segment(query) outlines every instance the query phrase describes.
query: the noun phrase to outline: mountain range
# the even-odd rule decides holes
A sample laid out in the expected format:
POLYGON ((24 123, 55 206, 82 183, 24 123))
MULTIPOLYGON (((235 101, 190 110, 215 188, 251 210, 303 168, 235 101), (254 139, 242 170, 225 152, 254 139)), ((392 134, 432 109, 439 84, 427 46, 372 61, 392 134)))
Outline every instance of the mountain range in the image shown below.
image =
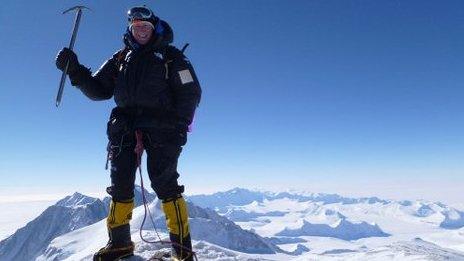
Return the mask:
MULTIPOLYGON (((439 202, 432 202, 421 200, 412 201, 408 200, 398 201, 380 199, 376 197, 358 198, 345 197, 335 194, 256 191, 240 188, 208 195, 194 195, 186 197, 189 205, 189 217, 194 248, 200 260, 380 260, 387 255, 397 260, 416 260, 464 260, 464 213, 439 202)), ((0 260, 89 260, 94 252, 106 243, 107 238, 105 221, 110 198, 99 199, 86 196, 76 192, 46 209, 42 214, 9 237, 0 242, 0 260)), ((158 244, 147 244, 141 240, 139 234, 150 240, 167 237, 165 219, 156 196, 145 191, 149 202, 148 208, 153 215, 153 224, 148 221, 140 232, 140 227, 145 214, 143 206, 134 209, 131 231, 133 239, 137 245, 135 257, 128 260, 144 260, 159 252, 168 251, 169 246, 158 244)), ((141 188, 137 187, 135 191, 137 207, 141 205, 141 188)))

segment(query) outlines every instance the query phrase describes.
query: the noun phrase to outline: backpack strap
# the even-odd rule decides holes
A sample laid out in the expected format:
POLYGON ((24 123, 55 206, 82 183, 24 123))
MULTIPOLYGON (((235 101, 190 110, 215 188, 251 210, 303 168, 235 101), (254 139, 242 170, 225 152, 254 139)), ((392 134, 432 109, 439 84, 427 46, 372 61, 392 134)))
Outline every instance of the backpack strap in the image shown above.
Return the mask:
MULTIPOLYGON (((164 63, 166 73, 165 74, 165 79, 168 80, 169 78, 169 64, 178 56, 173 55, 172 53, 167 51, 168 50, 166 49, 171 47, 167 47, 164 51, 163 54, 163 58, 165 62, 165 65, 164 63)), ((180 52, 182 56, 184 52, 189 45, 189 43, 186 43, 180 51, 180 52)), ((176 47, 172 47, 170 48, 174 48, 176 47)))

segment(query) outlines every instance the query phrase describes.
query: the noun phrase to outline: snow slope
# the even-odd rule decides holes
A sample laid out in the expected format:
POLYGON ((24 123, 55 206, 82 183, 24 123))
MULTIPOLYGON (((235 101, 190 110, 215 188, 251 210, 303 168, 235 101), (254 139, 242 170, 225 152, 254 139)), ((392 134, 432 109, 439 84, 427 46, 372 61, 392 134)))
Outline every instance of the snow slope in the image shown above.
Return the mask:
MULTIPOLYGON (((234 256, 247 255, 243 253, 271 254, 275 254, 279 249, 263 238, 249 231, 245 231, 227 219, 210 210, 206 210, 189 203, 189 211, 190 221, 192 228, 191 235, 197 246, 203 247, 202 260, 208 256, 214 256, 214 258, 231 255, 234 256), (216 252, 212 255, 211 251, 216 252)), ((94 224, 71 232, 54 239, 42 255, 36 260, 89 260, 94 253, 107 242, 107 233, 105 219, 94 224)), ((134 209, 131 227, 132 239, 137 245, 137 256, 148 258, 158 250, 166 246, 146 243, 141 240, 138 233, 144 216, 144 211, 143 206, 134 209)), ((161 224, 165 219, 164 215, 161 210, 159 200, 155 200, 149 206, 150 213, 153 213, 153 218, 159 233, 164 241, 168 237, 166 227, 161 224)), ((154 234, 152 225, 149 222, 142 231, 143 235, 150 241, 157 240, 156 234, 154 234)))
POLYGON ((401 241, 372 249, 362 248, 356 250, 342 249, 336 249, 316 255, 313 254, 303 255, 293 260, 296 261, 300 261, 319 260, 323 261, 327 260, 348 261, 373 261, 396 260, 400 261, 439 260, 448 260, 457 261, 464 260, 464 254, 453 250, 444 248, 429 242, 423 240, 419 238, 408 241, 401 241))
MULTIPOLYGON (((32 260, 42 252, 54 238, 74 230, 87 226, 103 219, 107 216, 110 199, 108 196, 102 200, 95 198, 86 196, 77 192, 72 195, 64 198, 46 209, 43 213, 23 227, 19 229, 12 235, 0 242, 0 260, 32 260)), ((142 204, 141 195, 142 189, 137 186, 134 191, 135 193, 135 201, 136 205, 142 204)), ((147 199, 151 201, 156 197, 145 190, 147 199)))

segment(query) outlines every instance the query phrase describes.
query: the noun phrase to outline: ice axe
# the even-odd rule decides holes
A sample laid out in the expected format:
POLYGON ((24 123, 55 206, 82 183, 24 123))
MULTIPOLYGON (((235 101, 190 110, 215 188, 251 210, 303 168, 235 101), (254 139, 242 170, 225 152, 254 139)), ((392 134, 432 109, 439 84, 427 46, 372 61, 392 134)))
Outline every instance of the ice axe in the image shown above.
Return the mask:
MULTIPOLYGON (((70 42, 69 47, 70 50, 73 50, 74 45, 76 38, 78 29, 80 22, 82 11, 83 9, 87 9, 91 10, 90 8, 83 6, 75 6, 73 7, 68 9, 63 12, 62 14, 64 14, 74 10, 77 10, 74 23, 73 31, 70 42)), ((69 63, 69 59, 66 64, 65 68, 62 74, 58 91, 56 99, 56 106, 57 108, 60 104, 64 88, 64 86, 68 69, 69 63)))

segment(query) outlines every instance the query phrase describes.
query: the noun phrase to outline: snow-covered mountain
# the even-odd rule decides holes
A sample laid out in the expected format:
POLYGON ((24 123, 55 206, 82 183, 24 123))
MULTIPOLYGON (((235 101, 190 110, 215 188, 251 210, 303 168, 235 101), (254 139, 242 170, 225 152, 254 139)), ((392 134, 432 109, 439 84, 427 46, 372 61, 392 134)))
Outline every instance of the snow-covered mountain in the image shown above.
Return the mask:
MULTIPOLYGON (((199 195, 188 197, 191 201, 200 206, 214 209, 220 214, 230 219, 243 228, 251 230, 273 242, 283 249, 295 253, 302 250, 302 245, 309 250, 299 254, 306 257, 301 260, 319 259, 321 254, 336 259, 336 254, 346 256, 347 252, 359 253, 390 245, 404 244, 417 245, 415 238, 421 238, 422 242, 433 245, 437 248, 450 248, 454 250, 443 249, 444 252, 453 251, 462 254, 464 250, 464 213, 439 202, 431 202, 423 200, 407 201, 386 200, 375 197, 353 198, 345 197, 334 194, 310 193, 271 192, 255 191, 240 188, 236 188, 228 191, 215 193, 210 195, 199 195)), ((403 255, 398 252, 398 256, 403 255)))
MULTIPOLYGON (((254 254, 273 254, 281 250, 272 243, 256 234, 252 232, 244 230, 226 218, 219 215, 213 211, 204 209, 189 203, 189 220, 191 224, 191 229, 192 239, 198 244, 202 245, 207 248, 226 249, 235 252, 254 254)), ((92 254, 105 244, 107 237, 106 226, 105 219, 92 225, 74 231, 54 239, 38 260, 61 260, 65 259, 72 260, 91 259, 92 254)), ((147 252, 152 254, 164 246, 158 245, 150 245, 142 241, 139 236, 139 230, 144 218, 145 213, 142 206, 134 210, 131 225, 132 238, 138 245, 139 256, 147 256, 147 252)), ((165 218, 160 206, 160 200, 155 200, 147 207, 153 215, 153 220, 157 229, 163 240, 167 238, 167 230, 165 224, 165 218)), ((147 222, 142 232, 145 238, 151 241, 157 240, 156 233, 153 233, 153 225, 147 222)))
POLYGON ((76 193, 61 200, 54 205, 48 208, 38 217, 29 223, 24 227, 18 230, 11 236, 0 242, 0 260, 33 260, 42 250, 46 248, 53 238, 79 228, 87 226, 105 217, 108 210, 108 206, 104 202, 99 199, 89 197, 76 193))
MULTIPOLYGON (((383 200, 376 197, 352 198, 344 197, 334 194, 310 193, 299 194, 284 192, 269 192, 253 191, 240 188, 236 188, 225 192, 220 192, 209 195, 198 195, 190 196, 189 200, 199 206, 216 210, 220 214, 237 223, 273 219, 278 220, 299 213, 301 218, 297 219, 303 226, 303 221, 315 220, 315 223, 335 224, 341 222, 342 225, 361 223, 365 220, 355 218, 351 215, 343 215, 361 207, 364 212, 368 211, 378 215, 382 214, 396 216, 395 218, 403 217, 407 220, 421 220, 425 223, 433 224, 445 229, 459 229, 464 227, 464 212, 458 210, 439 202, 431 202, 422 200, 412 201, 407 200, 403 201, 383 200), (354 223, 348 220, 354 219, 354 223)), ((368 228, 369 223, 363 225, 368 228)))
MULTIPOLYGON (((189 208, 189 215, 194 248, 200 260, 396 260, 464 260, 464 213, 441 203, 421 200, 412 200, 397 201, 380 199, 376 197, 360 198, 350 198, 333 194, 282 192, 264 192, 238 188, 209 195, 196 195, 187 197, 189 208)), ((45 249, 37 260, 89 260, 94 252, 107 241, 105 219, 89 225, 76 223, 73 230, 43 244, 45 249)), ((139 236, 139 229, 144 216, 143 206, 135 209, 131 223, 132 237, 136 244, 136 256, 128 260, 146 260, 158 252, 168 251, 168 246, 143 242, 139 236)), ((167 238, 165 219, 158 200, 153 200, 149 206, 155 224, 162 238, 167 238)), ((58 202, 56 207, 78 209, 92 204, 94 199, 73 196, 58 202)), ((156 240, 157 236, 150 221, 140 233, 149 240, 156 240)), ((0 255, 17 251, 22 245, 11 244, 6 248, 3 240, 0 244, 0 255)), ((22 238, 30 236, 23 232, 22 238)), ((4 259, 8 260, 27 260, 25 259, 4 259)), ((75 220, 85 220, 82 217, 75 220)))
MULTIPOLYGON (((72 236, 83 235, 83 239, 88 240, 89 238, 98 239, 93 246, 97 248, 103 246, 107 239, 106 224, 105 218, 108 212, 109 198, 101 200, 83 195, 78 192, 59 201, 45 211, 37 218, 8 238, 0 243, 0 260, 32 260, 41 255, 39 259, 49 260, 67 258, 70 251, 65 251, 66 247, 56 247, 65 242, 70 242, 74 247, 77 236, 71 241, 63 240, 60 235, 72 236), (51 229, 42 229, 47 226, 51 229), (40 235, 38 241, 36 235, 40 235), (67 233, 73 231, 75 233, 67 233)), ((203 209, 188 201, 192 235, 194 240, 208 242, 220 247, 245 253, 273 254, 281 250, 269 241, 252 232, 244 230, 233 222, 211 210, 203 209)), ((151 200, 150 211, 155 214, 153 218, 156 228, 162 233, 167 234, 164 214, 161 210, 160 203, 153 194, 145 192, 146 197, 151 200)), ((132 230, 136 233, 141 225, 144 215, 144 208, 135 208, 132 223, 132 230)), ((141 205, 141 190, 138 186, 135 192, 137 205, 141 205)), ((153 230, 153 225, 149 222, 144 224, 144 229, 153 230)))
POLYGON ((194 195, 189 197, 190 200, 200 207, 210 208, 222 212, 228 209, 227 207, 231 205, 240 206, 249 204, 253 202, 262 202, 266 200, 288 199, 299 202, 320 202, 324 204, 339 203, 347 204, 366 203, 387 203, 387 202, 376 197, 350 198, 345 197, 335 194, 313 193, 302 193, 254 191, 241 188, 236 188, 223 192, 219 192, 209 195, 194 195))
POLYGON ((202 240, 226 248, 244 253, 273 254, 277 252, 281 252, 282 251, 271 242, 250 231, 244 230, 228 219, 219 215, 214 211, 196 206, 192 203, 188 203, 191 228, 193 240, 202 240))
MULTIPOLYGON (((16 231, 14 234, 0 242, 0 260, 32 260, 40 254, 49 244, 56 237, 80 228, 85 227, 103 219, 107 216, 109 206, 110 198, 106 196, 103 200, 83 195, 77 192, 72 195, 64 198, 48 208, 39 216, 30 222, 24 227, 16 231)), ((142 204, 141 188, 137 186, 135 190, 135 202, 137 206, 142 204)), ((148 201, 153 201, 155 196, 145 191, 146 196, 148 201)))

